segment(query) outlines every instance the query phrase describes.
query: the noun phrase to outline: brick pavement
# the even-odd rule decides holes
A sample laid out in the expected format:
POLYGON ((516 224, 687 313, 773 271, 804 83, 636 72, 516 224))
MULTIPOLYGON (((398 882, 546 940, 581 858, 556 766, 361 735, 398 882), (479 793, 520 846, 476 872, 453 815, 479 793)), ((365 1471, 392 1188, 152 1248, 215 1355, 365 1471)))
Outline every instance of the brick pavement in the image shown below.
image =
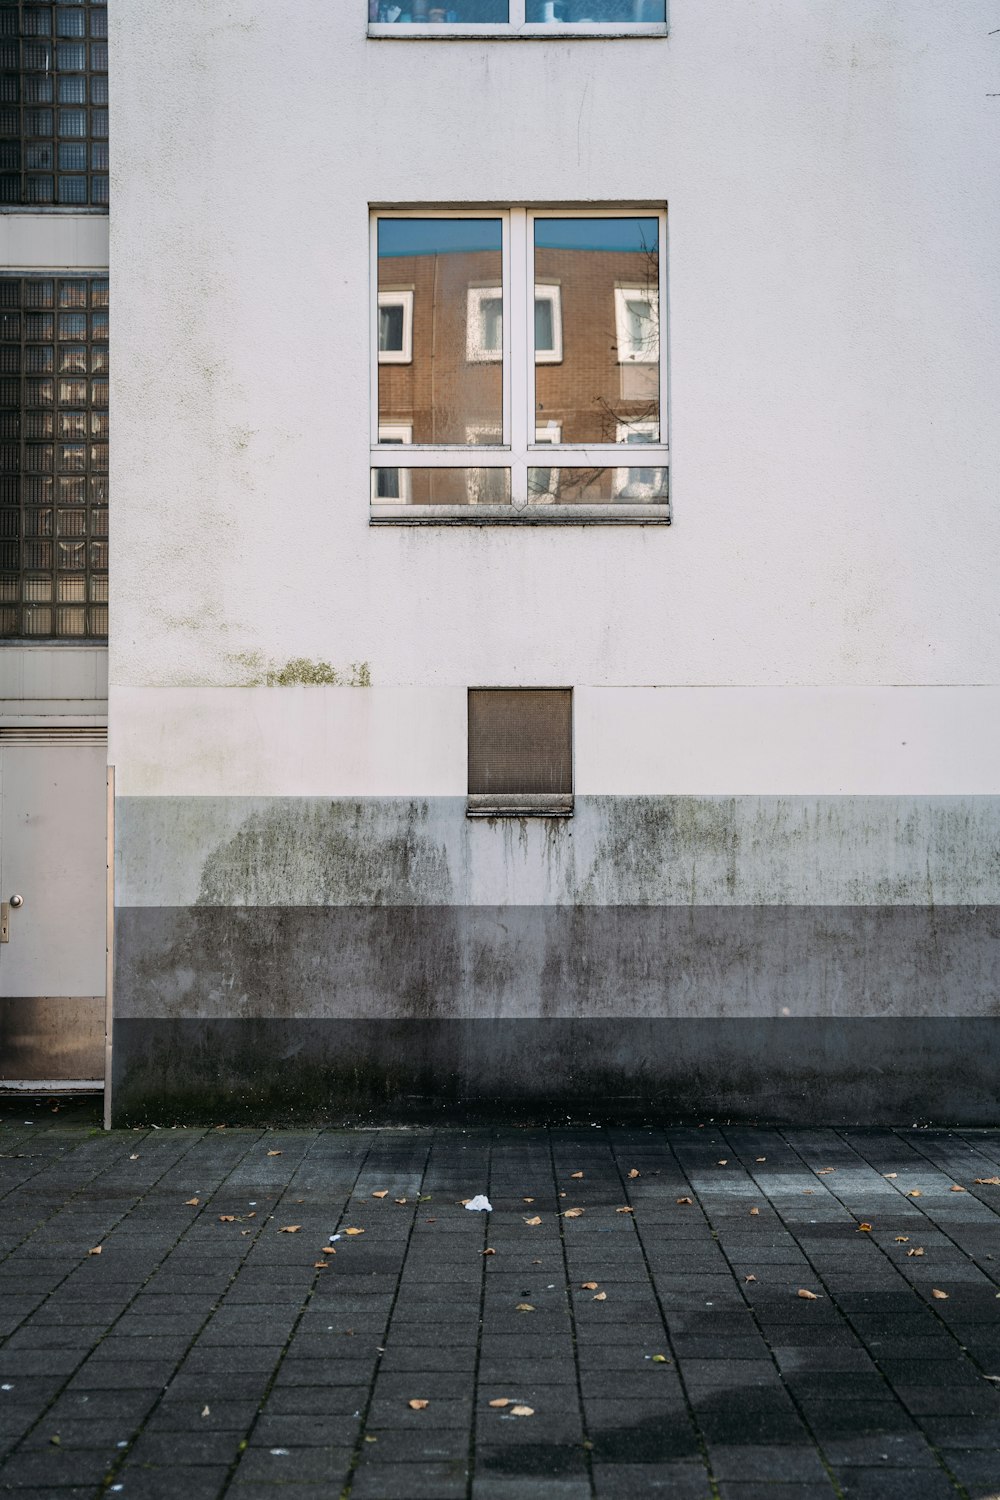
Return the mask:
POLYGON ((846 1500, 980 1500, 1000 1494, 1000 1370, 1000 1184, 974 1182, 1000 1176, 1000 1131, 777 1130, 711 1125, 666 1129, 333 1130, 173 1129, 100 1132, 93 1107, 17 1102, 0 1110, 0 1489, 23 1500, 164 1500, 469 1497, 473 1500, 613 1500, 662 1494, 678 1500, 787 1500, 840 1494, 846 1500), (488 1192, 493 1214, 468 1213, 460 1199, 488 1192))

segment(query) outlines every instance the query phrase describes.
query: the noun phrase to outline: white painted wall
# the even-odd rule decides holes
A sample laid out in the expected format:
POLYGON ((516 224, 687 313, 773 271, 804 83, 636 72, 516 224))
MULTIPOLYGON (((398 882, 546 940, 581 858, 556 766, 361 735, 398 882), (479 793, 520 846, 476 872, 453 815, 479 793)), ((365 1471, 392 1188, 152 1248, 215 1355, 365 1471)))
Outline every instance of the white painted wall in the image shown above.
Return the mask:
MULTIPOLYGON (((120 687, 240 681, 239 654, 369 662, 375 684, 462 687, 469 683, 859 685, 996 683, 1000 324, 1000 199, 995 191, 1000 80, 997 0, 672 0, 669 41, 444 43, 366 41, 364 0, 305 0, 293 10, 256 0, 198 7, 176 0, 133 0, 112 11, 114 365, 112 682, 120 687), (668 200, 673 529, 368 529, 368 203, 631 200, 668 200)), ((605 792, 633 741, 579 756, 580 777, 605 792)), ((122 745, 139 758, 146 699, 118 693, 122 745)), ((722 789, 793 791, 774 766, 722 789)), ((911 773, 903 751, 889 762, 906 787, 938 778, 911 773)), ((837 757, 803 791, 842 781, 837 757)), ((650 762, 640 753, 630 780, 652 791, 650 762)), ((943 716, 937 735, 957 737, 963 721, 943 716)), ((218 728, 234 710, 230 693, 219 699, 218 728)), ((272 755, 285 733, 274 707, 272 755)), ((981 766, 973 790, 996 789, 981 766)))
MULTIPOLYGON (((1000 794, 1000 689, 979 688, 584 688, 574 694, 574 780, 578 795, 972 796, 1000 794)), ((288 688, 115 688, 111 694, 109 760, 117 766, 116 789, 118 796, 219 797, 465 797, 467 690, 449 686, 348 688, 312 686, 288 688)))

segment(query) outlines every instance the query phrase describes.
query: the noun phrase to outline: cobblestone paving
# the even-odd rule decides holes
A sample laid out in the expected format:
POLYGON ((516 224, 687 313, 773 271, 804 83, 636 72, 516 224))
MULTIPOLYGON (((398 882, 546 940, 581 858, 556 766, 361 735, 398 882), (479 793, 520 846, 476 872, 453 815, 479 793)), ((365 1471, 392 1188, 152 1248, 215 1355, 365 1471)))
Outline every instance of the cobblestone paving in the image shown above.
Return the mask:
POLYGON ((164 1500, 469 1497, 473 1500, 621 1500, 661 1494, 680 1500, 788 1500, 831 1495, 872 1500, 1000 1496, 1000 1131, 774 1130, 711 1125, 673 1129, 331 1130, 172 1129, 101 1132, 90 1107, 19 1102, 0 1111, 0 1489, 24 1500, 164 1500), (485 1192, 494 1212, 469 1213, 460 1201, 485 1192))

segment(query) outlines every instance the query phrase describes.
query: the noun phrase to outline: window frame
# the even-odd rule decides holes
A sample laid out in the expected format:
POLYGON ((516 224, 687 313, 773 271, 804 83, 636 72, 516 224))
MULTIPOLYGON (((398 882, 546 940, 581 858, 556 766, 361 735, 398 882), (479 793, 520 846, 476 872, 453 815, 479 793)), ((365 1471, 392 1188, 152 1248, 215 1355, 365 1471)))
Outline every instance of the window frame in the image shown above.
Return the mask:
POLYGON ((619 365, 654 365, 660 363, 660 298, 658 289, 651 297, 650 290, 628 284, 621 284, 614 287, 615 321, 619 365), (628 331, 629 312, 628 305, 630 300, 644 301, 652 308, 656 329, 656 350, 653 354, 627 352, 633 348, 628 331))
POLYGON ((412 364, 413 311, 414 293, 412 288, 401 288, 378 291, 378 312, 384 308, 401 306, 403 310, 402 329, 402 346, 400 350, 384 350, 378 346, 378 318, 376 338, 378 364, 412 364))
MULTIPOLYGON (((509 18, 507 22, 467 23, 458 22, 394 23, 367 22, 367 36, 372 39, 399 40, 456 40, 461 39, 554 40, 651 37, 662 38, 669 34, 669 0, 665 6, 665 20, 650 22, 526 22, 526 0, 509 0, 509 18)), ((352 0, 360 8, 367 0, 352 0)))
MULTIPOLYGON (((641 466, 669 469, 667 338, 663 320, 666 307, 667 209, 663 202, 536 206, 370 205, 370 467, 428 468, 485 466, 510 469, 512 503, 501 506, 394 506, 383 501, 369 507, 371 524, 671 524, 670 501, 661 503, 555 504, 529 501, 528 469, 532 467, 621 469, 622 444, 554 444, 536 434, 535 363, 563 362, 562 289, 554 282, 536 282, 534 272, 534 225, 536 219, 654 217, 658 220, 658 354, 660 439, 641 466), (501 224, 502 318, 502 442, 498 445, 412 445, 400 464, 399 446, 388 463, 379 444, 378 310, 382 294, 378 289, 378 223, 380 218, 500 219, 501 224), (534 358, 535 304, 539 288, 559 292, 553 310, 558 313, 558 362, 548 350, 541 361, 534 358)), ((474 291, 496 293, 491 287, 469 288, 467 308, 472 308, 474 291)), ((467 327, 465 352, 468 356, 470 331, 467 327)))

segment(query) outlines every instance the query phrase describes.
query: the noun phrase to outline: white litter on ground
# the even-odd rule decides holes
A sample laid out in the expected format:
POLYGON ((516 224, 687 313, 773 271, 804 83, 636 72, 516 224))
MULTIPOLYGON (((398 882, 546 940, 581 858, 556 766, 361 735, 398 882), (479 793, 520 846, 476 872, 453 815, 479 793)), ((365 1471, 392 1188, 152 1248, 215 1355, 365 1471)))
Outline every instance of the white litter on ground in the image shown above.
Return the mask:
POLYGON ((470 1211, 479 1211, 492 1212, 492 1206, 485 1195, 480 1194, 471 1199, 465 1204, 465 1208, 470 1211))

